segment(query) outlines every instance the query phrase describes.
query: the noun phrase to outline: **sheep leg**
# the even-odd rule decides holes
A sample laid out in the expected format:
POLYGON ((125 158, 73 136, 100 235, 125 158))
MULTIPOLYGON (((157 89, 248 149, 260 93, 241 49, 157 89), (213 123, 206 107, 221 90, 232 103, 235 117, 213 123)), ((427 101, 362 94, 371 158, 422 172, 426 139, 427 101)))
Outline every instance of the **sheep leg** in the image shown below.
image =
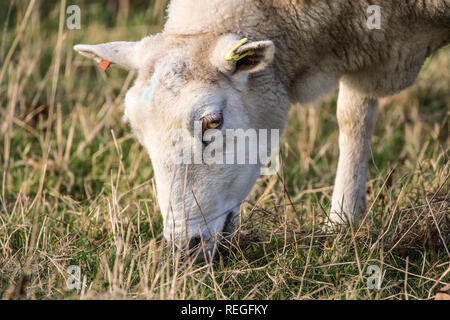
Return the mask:
POLYGON ((359 93, 343 80, 341 80, 337 108, 337 116, 339 127, 339 145, 340 153, 333 195, 330 216, 331 223, 343 224, 350 222, 357 222, 362 216, 366 209, 366 193, 365 188, 367 176, 369 153, 370 155, 370 141, 378 114, 378 103, 377 99, 371 98, 359 93))

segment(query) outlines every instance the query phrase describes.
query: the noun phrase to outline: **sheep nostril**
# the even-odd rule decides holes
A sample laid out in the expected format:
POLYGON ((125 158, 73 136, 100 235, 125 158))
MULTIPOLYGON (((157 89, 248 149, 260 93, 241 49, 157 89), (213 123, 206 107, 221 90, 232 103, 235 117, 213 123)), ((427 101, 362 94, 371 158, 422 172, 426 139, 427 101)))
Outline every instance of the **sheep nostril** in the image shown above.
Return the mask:
POLYGON ((201 240, 201 238, 199 237, 194 237, 190 239, 188 247, 189 247, 189 250, 191 250, 196 247, 197 247, 201 240))

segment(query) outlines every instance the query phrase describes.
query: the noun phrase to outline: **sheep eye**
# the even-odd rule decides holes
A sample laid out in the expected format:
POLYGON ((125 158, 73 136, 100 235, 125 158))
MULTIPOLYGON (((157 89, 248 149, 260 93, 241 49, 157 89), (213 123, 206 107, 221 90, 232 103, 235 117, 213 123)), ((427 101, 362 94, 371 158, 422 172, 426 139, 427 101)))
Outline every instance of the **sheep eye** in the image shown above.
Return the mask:
POLYGON ((222 126, 224 121, 223 118, 223 114, 221 113, 213 113, 208 115, 207 115, 202 118, 202 128, 203 132, 204 132, 209 129, 220 129, 222 126))

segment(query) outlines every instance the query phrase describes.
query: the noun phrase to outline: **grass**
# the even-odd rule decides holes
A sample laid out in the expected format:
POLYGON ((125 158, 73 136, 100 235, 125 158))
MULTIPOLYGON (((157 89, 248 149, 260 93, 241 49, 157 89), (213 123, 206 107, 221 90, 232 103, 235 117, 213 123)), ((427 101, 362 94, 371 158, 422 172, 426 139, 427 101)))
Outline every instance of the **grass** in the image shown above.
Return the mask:
POLYGON ((7 299, 97 299, 120 298, 177 299, 433 299, 437 290, 450 282, 449 243, 450 226, 448 109, 450 98, 450 49, 443 49, 427 61, 416 84, 405 92, 381 102, 381 111, 373 139, 368 188, 369 213, 361 227, 328 234, 322 228, 329 205, 338 156, 335 110, 336 93, 325 99, 319 108, 292 108, 288 130, 282 141, 282 169, 278 175, 261 178, 241 209, 240 233, 229 250, 222 250, 211 268, 199 265, 180 265, 179 258, 162 239, 162 220, 156 200, 152 167, 146 153, 133 137, 128 126, 121 122, 124 95, 134 76, 115 68, 103 74, 88 60, 76 55, 71 48, 76 43, 96 43, 117 40, 137 40, 147 34, 161 31, 165 1, 135 1, 132 6, 115 6, 116 1, 72 1, 81 7, 82 25, 81 30, 68 30, 64 25, 64 1, 54 3, 42 1, 16 1, 11 9, 0 12, 0 26, 3 30, 0 48, 1 74, 0 89, 0 297, 7 299), (82 290, 67 290, 69 265, 80 266, 82 290), (367 286, 369 265, 379 266, 382 277, 380 290, 370 290, 367 286))

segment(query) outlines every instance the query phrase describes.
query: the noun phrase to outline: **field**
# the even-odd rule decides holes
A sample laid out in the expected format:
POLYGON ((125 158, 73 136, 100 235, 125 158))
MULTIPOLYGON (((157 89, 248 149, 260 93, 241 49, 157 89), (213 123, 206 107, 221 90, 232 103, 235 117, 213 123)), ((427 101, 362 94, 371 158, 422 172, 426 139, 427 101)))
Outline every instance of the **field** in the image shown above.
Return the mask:
POLYGON ((428 59, 415 85, 406 91, 380 102, 381 110, 373 139, 367 192, 369 212, 361 226, 333 233, 324 231, 323 225, 329 208, 338 156, 336 108, 336 91, 315 107, 292 108, 289 126, 281 145, 282 170, 276 175, 261 178, 241 209, 239 234, 229 250, 221 250, 212 266, 181 263, 162 237, 162 219, 158 207, 151 163, 145 151, 134 138, 128 125, 122 122, 124 94, 135 76, 114 67, 104 74, 90 61, 76 54, 71 47, 78 43, 98 43, 117 40, 136 40, 162 29, 166 1, 56 1, 4 1, 0 15, 0 184, 0 297, 4 299, 390 299, 433 299, 439 289, 450 282, 449 110, 450 100, 450 47, 445 48, 428 59), (69 30, 66 26, 65 10, 70 3, 81 7, 81 29, 69 30), (79 266, 82 288, 70 290, 71 278, 67 270, 70 265, 79 266), (370 288, 371 281, 378 281, 379 288, 370 288), (379 270, 375 277, 367 271, 379 270))

